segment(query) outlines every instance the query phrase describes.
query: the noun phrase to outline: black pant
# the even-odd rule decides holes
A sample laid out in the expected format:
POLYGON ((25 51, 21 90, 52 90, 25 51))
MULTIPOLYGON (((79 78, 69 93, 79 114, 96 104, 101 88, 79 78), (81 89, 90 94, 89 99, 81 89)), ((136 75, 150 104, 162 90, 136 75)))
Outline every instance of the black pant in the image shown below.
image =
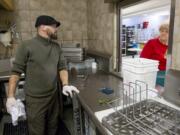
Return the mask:
POLYGON ((58 94, 56 91, 52 96, 37 98, 26 96, 26 108, 28 124, 29 135, 55 135, 57 131, 59 115, 59 103, 58 94))

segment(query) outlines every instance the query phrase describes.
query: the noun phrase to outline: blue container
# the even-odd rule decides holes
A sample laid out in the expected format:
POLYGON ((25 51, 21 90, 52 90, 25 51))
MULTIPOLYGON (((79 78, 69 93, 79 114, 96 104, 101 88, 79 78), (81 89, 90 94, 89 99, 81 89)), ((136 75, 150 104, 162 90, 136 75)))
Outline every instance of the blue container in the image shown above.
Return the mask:
POLYGON ((159 85, 164 87, 165 77, 165 75, 166 71, 158 71, 156 81, 156 85, 159 85))
POLYGON ((137 43, 133 43, 132 46, 132 48, 138 48, 138 44, 137 43))

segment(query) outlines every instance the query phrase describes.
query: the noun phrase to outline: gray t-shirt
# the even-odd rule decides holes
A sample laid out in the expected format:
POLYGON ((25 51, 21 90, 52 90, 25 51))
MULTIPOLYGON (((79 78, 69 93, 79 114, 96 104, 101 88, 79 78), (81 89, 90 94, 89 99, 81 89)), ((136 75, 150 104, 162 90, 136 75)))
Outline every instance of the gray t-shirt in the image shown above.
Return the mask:
POLYGON ((46 96, 50 95, 56 90, 57 84, 57 77, 59 77, 58 72, 59 71, 63 69, 66 69, 66 61, 61 51, 59 44, 46 38, 40 37, 42 36, 37 35, 36 37, 30 40, 25 41, 18 47, 14 62, 13 63, 12 74, 18 74, 25 73, 25 85, 24 90, 25 88, 25 93, 30 96, 37 97, 46 96))

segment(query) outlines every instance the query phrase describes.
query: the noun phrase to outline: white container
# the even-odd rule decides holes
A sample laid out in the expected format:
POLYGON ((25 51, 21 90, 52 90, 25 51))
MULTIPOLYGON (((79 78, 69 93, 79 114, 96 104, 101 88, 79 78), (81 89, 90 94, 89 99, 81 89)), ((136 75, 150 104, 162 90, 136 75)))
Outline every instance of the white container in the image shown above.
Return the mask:
POLYGON ((123 59, 122 62, 122 70, 124 70, 135 73, 140 73, 140 74, 149 72, 154 71, 158 71, 158 67, 159 63, 158 61, 149 59, 141 58, 130 58, 132 59, 128 58, 130 59, 123 59))
POLYGON ((92 62, 92 73, 96 73, 97 71, 97 63, 96 62, 92 62))
MULTIPOLYGON (((135 82, 137 80, 142 81, 148 84, 148 88, 154 89, 155 88, 156 80, 157 73, 158 69, 159 62, 158 61, 142 58, 133 58, 131 59, 124 59, 122 62, 122 68, 123 78, 123 82, 127 84, 130 82, 135 82)), ((142 89, 144 89, 143 87, 142 89)))

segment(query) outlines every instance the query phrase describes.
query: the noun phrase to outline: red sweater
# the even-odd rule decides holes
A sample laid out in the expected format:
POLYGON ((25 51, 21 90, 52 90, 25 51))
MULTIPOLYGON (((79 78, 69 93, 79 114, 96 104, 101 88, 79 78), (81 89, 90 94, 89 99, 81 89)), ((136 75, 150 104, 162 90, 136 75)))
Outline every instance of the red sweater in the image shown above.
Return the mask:
POLYGON ((159 70, 166 70, 166 59, 165 57, 168 46, 164 44, 161 43, 158 38, 154 38, 156 39, 152 39, 147 42, 144 47, 141 53, 140 57, 145 58, 151 59, 154 60, 158 60, 159 62, 159 70))

